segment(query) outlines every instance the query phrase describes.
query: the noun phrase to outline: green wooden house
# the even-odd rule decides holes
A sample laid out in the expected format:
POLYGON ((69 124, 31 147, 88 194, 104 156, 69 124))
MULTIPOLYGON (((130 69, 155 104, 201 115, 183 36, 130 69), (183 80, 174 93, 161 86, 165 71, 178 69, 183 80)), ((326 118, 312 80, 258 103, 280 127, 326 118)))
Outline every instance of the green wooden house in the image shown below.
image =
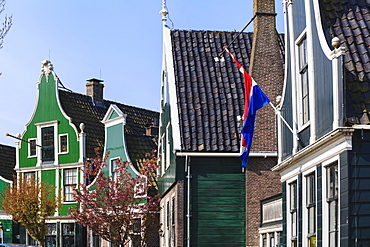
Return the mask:
MULTIPOLYGON (((86 89, 86 95, 73 92, 65 87, 55 73, 52 64, 48 61, 42 61, 42 73, 37 84, 37 101, 33 114, 20 138, 28 142, 17 141, 17 158, 16 171, 27 176, 35 176, 62 189, 64 200, 62 207, 48 222, 47 246, 56 246, 100 246, 99 241, 93 241, 93 234, 77 224, 69 217, 69 208, 75 206, 72 187, 80 183, 86 182, 82 172, 78 169, 83 167, 84 162, 89 158, 96 157, 95 148, 100 148, 102 153, 106 145, 111 153, 111 157, 119 157, 124 160, 130 161, 134 164, 148 152, 156 148, 156 141, 155 136, 147 134, 147 129, 151 127, 153 122, 157 122, 159 113, 102 99, 104 85, 102 80, 93 78, 87 80, 86 89), (111 126, 108 124, 116 119, 122 119, 121 126, 111 126)), ((31 243, 31 239, 25 238, 23 243, 31 243)))
POLYGON ((236 41, 228 47, 246 69, 254 74, 254 78, 269 98, 273 99, 281 93, 283 81, 283 46, 274 27, 275 19, 273 12, 274 1, 258 1, 259 6, 265 2, 272 7, 270 14, 256 16, 256 22, 270 25, 259 28, 268 32, 241 33, 222 31, 172 30, 166 24, 168 11, 164 7, 162 11, 163 31, 162 85, 159 139, 160 168, 158 172, 159 191, 162 196, 161 205, 161 247, 178 246, 221 246, 259 246, 260 200, 280 192, 281 188, 278 174, 269 170, 277 163, 277 155, 275 129, 275 113, 271 108, 261 109, 257 115, 256 130, 249 162, 246 170, 242 171, 239 155, 240 145, 240 121, 244 108, 244 91, 243 77, 230 57, 222 53, 224 46, 236 41), (265 43, 269 43, 269 49, 266 49, 265 43), (260 73, 260 68, 264 68, 264 73, 260 73))
MULTIPOLYGON (((0 163, 1 167, 0 172, 0 192, 4 190, 8 186, 12 184, 13 178, 15 174, 14 168, 16 161, 16 148, 9 146, 0 144, 0 163)), ((18 233, 15 226, 15 230, 13 233, 13 225, 11 216, 6 214, 1 208, 2 202, 0 199, 0 221, 1 225, 0 230, 1 243, 8 243, 14 241, 16 242, 18 233)))

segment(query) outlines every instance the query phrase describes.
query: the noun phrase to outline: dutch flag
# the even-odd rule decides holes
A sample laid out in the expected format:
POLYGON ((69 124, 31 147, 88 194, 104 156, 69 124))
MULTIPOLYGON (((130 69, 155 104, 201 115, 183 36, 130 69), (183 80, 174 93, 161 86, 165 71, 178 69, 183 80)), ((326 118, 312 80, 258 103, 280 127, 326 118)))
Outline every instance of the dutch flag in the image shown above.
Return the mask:
POLYGON ((243 124, 241 132, 242 135, 241 140, 241 146, 240 157, 242 160, 242 167, 246 167, 247 161, 248 163, 249 154, 253 137, 254 129, 254 124, 257 110, 267 105, 270 101, 250 75, 246 71, 225 46, 224 48, 232 58, 236 64, 241 73, 243 73, 244 78, 245 102, 244 107, 243 124))

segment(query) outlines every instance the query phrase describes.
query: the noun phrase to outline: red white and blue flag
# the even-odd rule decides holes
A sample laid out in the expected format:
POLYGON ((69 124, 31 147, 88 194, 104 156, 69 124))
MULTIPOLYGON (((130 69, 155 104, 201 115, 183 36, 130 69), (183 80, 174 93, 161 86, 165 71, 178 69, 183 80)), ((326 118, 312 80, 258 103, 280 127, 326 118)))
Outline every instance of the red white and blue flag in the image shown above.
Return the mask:
POLYGON ((241 132, 242 135, 241 140, 241 146, 240 157, 242 160, 242 167, 246 167, 248 160, 252 141, 254 130, 254 124, 257 110, 267 105, 270 101, 253 79, 246 71, 237 60, 230 52, 225 46, 224 48, 232 58, 236 64, 241 73, 243 73, 244 78, 245 102, 244 109, 243 124, 241 132))

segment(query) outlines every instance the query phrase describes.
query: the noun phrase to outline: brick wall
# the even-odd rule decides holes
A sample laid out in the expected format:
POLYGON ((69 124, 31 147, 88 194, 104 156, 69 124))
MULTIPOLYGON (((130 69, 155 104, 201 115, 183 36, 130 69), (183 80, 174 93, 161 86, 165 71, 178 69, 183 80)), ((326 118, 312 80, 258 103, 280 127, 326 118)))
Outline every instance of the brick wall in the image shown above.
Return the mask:
POLYGON ((277 159, 275 158, 250 158, 247 166, 246 173, 246 235, 247 241, 246 245, 250 247, 255 246, 259 246, 259 235, 258 230, 260 226, 261 221, 260 216, 261 216, 260 207, 260 200, 264 199, 271 196, 275 195, 281 192, 280 175, 277 173, 270 170, 272 167, 276 165, 277 159))

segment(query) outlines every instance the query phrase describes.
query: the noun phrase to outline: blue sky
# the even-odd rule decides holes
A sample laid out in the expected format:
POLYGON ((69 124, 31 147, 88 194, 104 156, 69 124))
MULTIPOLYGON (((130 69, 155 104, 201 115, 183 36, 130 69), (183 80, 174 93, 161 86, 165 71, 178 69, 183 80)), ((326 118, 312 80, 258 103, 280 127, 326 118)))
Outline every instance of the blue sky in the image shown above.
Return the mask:
MULTIPOLYGON (((119 0, 63 0, 8 0, 0 20, 4 18, 5 14, 13 16, 13 26, 5 38, 4 47, 0 51, 0 110, 0 143, 14 146, 14 139, 5 136, 5 133, 15 134, 22 133, 33 112, 36 99, 36 83, 40 78, 41 61, 50 60, 54 66, 54 70, 65 86, 75 92, 85 93, 86 79, 93 77, 104 79, 104 98, 126 104, 159 111, 161 63, 162 59, 162 22, 159 12, 162 7, 162 0, 123 1, 119 0)), ((226 31, 241 30, 253 16, 252 0, 230 0, 226 1, 204 0, 167 0, 167 6, 172 23, 168 21, 168 25, 176 29, 189 30, 215 30, 226 31)), ((281 1, 277 0, 276 5, 278 32, 283 32, 283 17, 281 1)), ((253 31, 253 24, 245 31, 253 31)))

